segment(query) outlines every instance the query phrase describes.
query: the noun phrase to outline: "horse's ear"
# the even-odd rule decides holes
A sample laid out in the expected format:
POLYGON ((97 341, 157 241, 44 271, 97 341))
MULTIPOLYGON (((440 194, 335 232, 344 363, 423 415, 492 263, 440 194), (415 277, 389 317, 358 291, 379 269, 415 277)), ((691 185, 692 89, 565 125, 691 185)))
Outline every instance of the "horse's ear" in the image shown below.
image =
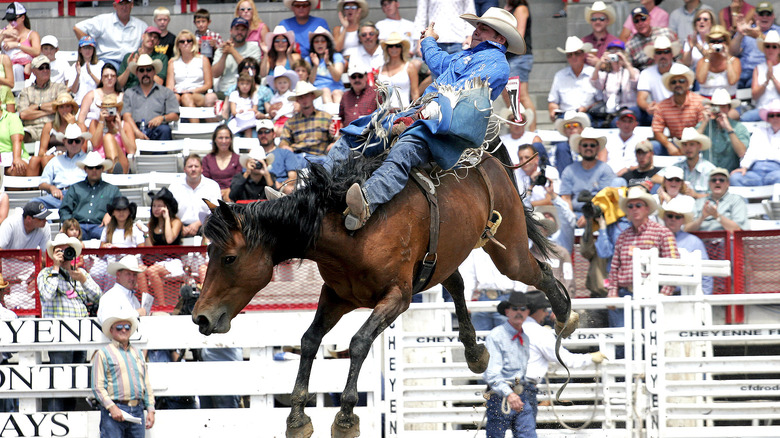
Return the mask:
POLYGON ((227 203, 226 204, 222 199, 218 200, 219 205, 219 209, 229 229, 240 229, 240 224, 238 219, 233 211, 227 203))
POLYGON ((213 214, 214 210, 218 207, 209 200, 205 198, 201 198, 204 202, 212 212, 213 214))

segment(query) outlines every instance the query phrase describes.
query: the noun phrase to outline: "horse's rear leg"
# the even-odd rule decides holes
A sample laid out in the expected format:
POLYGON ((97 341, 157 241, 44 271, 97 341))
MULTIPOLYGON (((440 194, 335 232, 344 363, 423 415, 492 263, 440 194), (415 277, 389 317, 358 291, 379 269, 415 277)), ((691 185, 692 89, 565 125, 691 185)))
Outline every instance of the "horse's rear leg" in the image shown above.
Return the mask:
POLYGON ((358 400, 357 381, 361 367, 370 350, 373 341, 402 313, 408 308, 410 299, 408 295, 404 299, 404 293, 395 285, 375 307, 372 313, 351 340, 349 349, 350 357, 350 365, 346 385, 341 398, 341 408, 333 422, 331 430, 332 438, 352 438, 360 435, 359 424, 359 418, 352 412, 358 400))
POLYGON ((303 411, 308 398, 308 385, 313 361, 323 338, 335 325, 343 315, 354 309, 342 303, 335 295, 335 291, 326 285, 323 285, 317 310, 312 323, 302 337, 301 342, 301 358, 297 376, 291 397, 291 411, 287 419, 287 425, 286 438, 309 438, 313 433, 313 427, 310 419, 303 411))
POLYGON ((487 367, 490 356, 487 350, 483 344, 477 344, 475 331, 467 308, 464 292, 464 284, 462 278, 457 269, 452 275, 442 282, 442 284, 452 296, 459 324, 459 337, 465 348, 465 356, 470 370, 475 373, 483 373, 487 367))
POLYGON ((540 290, 544 292, 550 302, 553 309, 569 309, 566 318, 560 318, 556 312, 556 332, 562 337, 569 337, 579 325, 579 315, 575 312, 571 311, 571 299, 564 285, 554 277, 552 270, 547 263, 537 260, 537 263, 541 270, 541 280, 535 286, 540 290))

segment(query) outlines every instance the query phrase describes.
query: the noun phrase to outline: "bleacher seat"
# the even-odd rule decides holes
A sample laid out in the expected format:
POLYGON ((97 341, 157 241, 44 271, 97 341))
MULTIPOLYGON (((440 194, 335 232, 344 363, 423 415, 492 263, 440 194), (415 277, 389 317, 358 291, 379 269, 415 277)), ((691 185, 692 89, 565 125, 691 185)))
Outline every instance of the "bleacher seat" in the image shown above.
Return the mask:
POLYGON ((183 168, 183 151, 186 146, 186 140, 180 140, 160 141, 150 140, 136 140, 137 153, 133 157, 131 167, 137 175, 155 171, 166 172, 180 172, 183 168))
POLYGON ((180 120, 182 123, 184 119, 213 119, 217 118, 214 107, 190 107, 180 106, 179 111, 180 120))
POLYGON ((9 198, 9 204, 11 209, 18 207, 22 207, 31 200, 46 194, 47 193, 37 188, 39 187, 40 181, 40 177, 27 177, 5 176, 3 178, 3 186, 7 189, 15 189, 8 192, 9 198))
POLYGON ((252 147, 259 146, 259 140, 256 138, 234 137, 233 142, 233 148, 235 152, 240 153, 247 153, 252 147))
POLYGON ((163 187, 167 187, 172 184, 181 182, 185 181, 186 175, 183 173, 159 172, 152 172, 150 175, 150 181, 149 190, 156 191, 163 187))
POLYGON ((747 202, 748 218, 762 218, 765 213, 764 205, 762 203, 763 200, 771 199, 774 193, 774 185, 768 185, 766 186, 755 186, 751 187, 731 186, 729 188, 729 192, 743 197, 747 202))
POLYGON ((191 123, 179 122, 173 130, 172 133, 173 137, 178 139, 189 138, 210 138, 216 128, 221 124, 220 122, 198 123, 191 123))

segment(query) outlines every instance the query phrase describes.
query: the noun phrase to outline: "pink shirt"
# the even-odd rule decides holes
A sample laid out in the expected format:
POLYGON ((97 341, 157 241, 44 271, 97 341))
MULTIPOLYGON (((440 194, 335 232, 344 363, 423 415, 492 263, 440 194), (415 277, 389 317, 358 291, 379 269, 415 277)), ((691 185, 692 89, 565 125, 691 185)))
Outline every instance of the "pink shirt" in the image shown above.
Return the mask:
MULTIPOLYGON (((665 28, 668 27, 669 19, 669 14, 659 6, 655 6, 649 13, 651 27, 661 27, 665 28)), ((628 28, 630 31, 630 35, 633 36, 636 32, 633 21, 633 17, 629 15, 624 23, 624 28, 628 28)))

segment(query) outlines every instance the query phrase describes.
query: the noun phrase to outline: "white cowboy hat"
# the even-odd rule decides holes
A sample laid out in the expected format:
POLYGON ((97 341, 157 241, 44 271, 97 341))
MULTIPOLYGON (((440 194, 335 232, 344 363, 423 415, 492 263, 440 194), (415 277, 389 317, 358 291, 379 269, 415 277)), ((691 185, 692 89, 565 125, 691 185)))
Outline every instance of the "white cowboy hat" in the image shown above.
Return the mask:
POLYGON ((103 159, 98 152, 90 151, 82 160, 77 162, 76 165, 83 170, 87 167, 93 167, 102 166, 104 171, 106 171, 113 166, 113 162, 107 159, 103 159))
POLYGON ((46 247, 47 253, 49 258, 53 258, 53 252, 55 247, 62 245, 67 245, 73 248, 76 253, 76 257, 80 256, 81 252, 83 248, 83 245, 79 239, 75 237, 70 237, 63 233, 58 233, 53 240, 47 242, 46 247))
POLYGON ((565 47, 563 48, 558 47, 557 50, 562 53, 573 53, 581 50, 586 53, 590 52, 594 49, 591 43, 583 43, 581 39, 575 36, 569 36, 565 43, 565 47))
POLYGON ((682 64, 678 63, 674 63, 668 72, 662 75, 662 82, 667 90, 672 91, 669 83, 673 78, 678 76, 682 76, 686 77, 688 84, 689 89, 693 86, 694 78, 694 74, 692 70, 688 67, 682 64))
POLYGON ((242 154, 240 157, 240 163, 243 168, 246 168, 250 158, 257 161, 265 160, 268 167, 272 164, 274 160, 274 155, 267 155, 263 147, 258 145, 250 147, 248 154, 242 154))
POLYGON ((614 23, 616 19, 616 14, 614 9, 611 5, 607 5, 602 1, 595 1, 592 7, 586 7, 585 12, 585 16, 586 22, 590 22, 593 13, 601 13, 606 15, 608 19, 607 21, 607 25, 614 23))
POLYGON ((665 179, 670 179, 677 178, 684 181, 684 172, 682 167, 672 165, 674 166, 669 166, 663 169, 662 174, 665 179))
POLYGON ((507 39, 506 46, 508 52, 523 55, 526 51, 526 45, 523 38, 519 33, 517 29, 517 20, 510 12, 504 9, 496 7, 491 7, 480 17, 473 14, 463 14, 459 17, 475 27, 478 23, 482 23, 490 27, 507 39))
POLYGON ((590 119, 586 113, 579 112, 572 110, 565 112, 563 117, 558 119, 554 122, 554 127, 560 134, 565 136, 564 125, 571 122, 579 122, 582 126, 584 128, 590 127, 591 125, 590 119))
POLYGON ((764 36, 760 36, 757 40, 757 45, 760 51, 765 53, 765 49, 764 44, 768 43, 771 44, 780 44, 780 34, 775 30, 769 30, 764 36))
POLYGON ((684 223, 686 224, 693 221, 694 217, 694 207, 695 201, 692 197, 679 195, 662 205, 658 210, 659 217, 663 218, 666 212, 672 212, 680 214, 684 216, 684 223))
POLYGON ((314 4, 312 0, 283 0, 284 5, 288 8, 288 9, 293 10, 293 3, 298 2, 307 2, 311 5, 314 6, 314 4))
POLYGON ((360 20, 364 20, 368 15, 369 11, 369 7, 366 0, 339 0, 337 7, 338 11, 343 12, 343 8, 346 3, 356 3, 360 9, 360 20))
POLYGON ((331 32, 322 26, 318 26, 314 31, 308 33, 308 41, 311 43, 314 37, 318 35, 322 35, 326 37, 326 38, 330 40, 331 44, 335 46, 335 41, 333 36, 331 32))
POLYGON ((643 187, 639 186, 634 186, 629 188, 625 197, 620 196, 619 203, 620 209, 624 212, 628 211, 625 205, 631 200, 642 200, 647 204, 650 214, 654 213, 658 207, 657 203, 653 196, 643 187))
POLYGON ((294 91, 292 96, 288 97, 288 101, 296 101, 298 97, 311 93, 315 94, 315 98, 322 96, 323 91, 315 87, 311 83, 303 81, 299 81, 294 91))
POLYGON ((287 30, 284 26, 278 25, 272 31, 267 33, 264 42, 266 47, 270 49, 273 45, 273 41, 276 36, 282 35, 286 37, 290 45, 294 47, 295 41, 295 35, 293 31, 287 30))
POLYGON ((108 265, 107 271, 109 275, 114 275, 120 270, 127 270, 138 273, 145 271, 143 268, 139 266, 137 257, 133 255, 127 255, 121 258, 118 262, 114 262, 108 265))
POLYGON ((759 111, 759 115, 762 120, 767 121, 767 115, 771 113, 780 113, 780 100, 774 99, 768 102, 766 106, 762 107, 759 111))
POLYGON ((675 57, 679 55, 682 49, 681 44, 677 41, 672 42, 667 36, 661 35, 654 39, 653 45, 649 44, 644 47, 643 50, 646 56, 653 59, 656 50, 660 50, 671 49, 673 57, 675 57))
POLYGON ((145 54, 141 54, 137 60, 129 63, 127 68, 131 73, 135 74, 138 67, 152 66, 155 70, 155 74, 159 74, 163 67, 162 61, 158 59, 153 60, 149 55, 145 54))
POLYGON ((571 146, 575 146, 579 152, 579 146, 582 139, 588 139, 597 141, 599 145, 599 150, 602 150, 605 146, 607 141, 606 136, 600 134, 595 128, 587 127, 583 129, 582 134, 575 134, 571 136, 569 143, 571 146))
POLYGON ((274 83, 274 79, 278 77, 287 77, 290 81, 290 85, 289 89, 294 90, 299 80, 299 76, 295 71, 286 69, 284 66, 276 66, 271 74, 268 75, 266 79, 266 84, 268 84, 271 88, 275 90, 274 83))
POLYGON ((230 129, 233 134, 236 134, 250 128, 256 128, 257 120, 253 111, 246 111, 238 114, 227 123, 228 128, 230 129))
POLYGON ((686 127, 683 131, 680 140, 675 139, 674 142, 676 145, 681 147, 683 143, 694 141, 701 143, 701 152, 710 149, 711 145, 711 141, 709 137, 699 133, 694 127, 686 127))
POLYGON ((58 141, 62 142, 66 139, 71 139, 82 138, 88 140, 92 138, 92 134, 88 132, 82 132, 79 126, 74 123, 67 126, 64 133, 59 132, 55 132, 54 136, 58 141))
POLYGON ((738 99, 732 99, 728 91, 724 88, 720 88, 715 90, 715 91, 710 99, 703 99, 701 103, 709 103, 713 105, 723 106, 728 105, 733 109, 738 107, 741 105, 741 101, 738 99))
POLYGON ((127 308, 119 310, 114 314, 101 321, 101 325, 102 331, 107 338, 112 339, 111 332, 111 327, 116 323, 122 321, 127 321, 131 324, 130 335, 131 336, 137 331, 139 323, 138 320, 138 313, 134 310, 127 308))

